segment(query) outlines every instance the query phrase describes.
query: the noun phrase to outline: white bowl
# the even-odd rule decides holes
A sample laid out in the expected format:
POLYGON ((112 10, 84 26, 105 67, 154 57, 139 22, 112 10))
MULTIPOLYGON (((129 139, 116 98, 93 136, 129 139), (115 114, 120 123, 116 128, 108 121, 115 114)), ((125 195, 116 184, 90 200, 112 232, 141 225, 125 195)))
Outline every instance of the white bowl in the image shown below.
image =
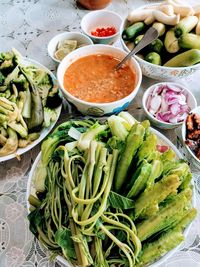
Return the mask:
MULTIPOLYGON (((190 156, 191 154, 192 158, 192 164, 193 162, 195 166, 199 169, 200 169, 200 159, 197 158, 193 152, 185 142, 186 140, 186 120, 185 120, 182 126, 182 137, 183 143, 189 153, 190 156)), ((200 106, 197 107, 192 110, 191 109, 191 113, 196 113, 200 115, 200 106)))
MULTIPOLYGON (((200 69, 200 63, 196 64, 192 66, 184 67, 168 67, 156 65, 148 62, 140 58, 140 57, 136 55, 134 56, 139 63, 142 70, 143 75, 153 79, 165 81, 173 81, 178 79, 183 78, 192 74, 198 70, 200 69)), ((127 46, 125 42, 121 36, 120 40, 122 45, 125 50, 125 51, 130 52, 130 50, 127 46)), ((127 17, 123 22, 121 28, 121 34, 128 24, 128 22, 127 17)), ((139 10, 144 8, 148 6, 152 6, 156 4, 151 4, 147 5, 144 5, 134 10, 139 10)), ((160 3, 155 3, 158 4, 160 3)))
POLYGON ((99 116, 108 115, 119 112, 124 109, 127 108, 130 103, 136 95, 140 87, 142 78, 142 73, 139 65, 135 59, 131 58, 128 63, 130 67, 134 70, 136 74, 136 78, 135 85, 132 92, 126 97, 121 99, 114 102, 106 103, 93 103, 84 101, 77 98, 72 95, 65 89, 63 84, 64 76, 66 70, 72 63, 80 58, 90 55, 99 54, 104 54, 113 56, 120 59, 124 58, 128 54, 122 50, 113 46, 103 45, 91 45, 89 46, 80 48, 72 52, 63 59, 59 65, 57 72, 57 78, 61 89, 65 98, 75 105, 80 112, 87 115, 92 115, 99 116))
POLYGON ((157 119, 148 111, 146 106, 147 100, 149 95, 156 86, 167 84, 171 86, 174 86, 179 87, 184 89, 183 93, 186 97, 187 99, 187 103, 191 110, 197 107, 197 102, 194 96, 189 89, 188 89, 180 84, 176 83, 168 82, 160 82, 162 83, 157 83, 149 87, 145 92, 143 96, 142 103, 144 110, 148 118, 152 123, 154 125, 159 128, 164 129, 172 129, 177 127, 183 124, 183 122, 175 123, 171 123, 163 122, 157 119))
POLYGON ((60 41, 67 40, 77 40, 79 46, 80 45, 89 45, 93 44, 92 40, 87 36, 82 33, 78 32, 63 32, 53 37, 50 41, 48 45, 48 53, 49 55, 55 62, 60 63, 60 60, 56 59, 54 55, 57 48, 57 46, 60 41))
POLYGON ((94 11, 90 12, 84 16, 81 22, 81 27, 83 32, 89 36, 93 41, 94 43, 103 44, 113 44, 119 38, 120 34, 120 30, 122 22, 122 18, 116 13, 112 11, 104 10, 96 10, 98 11, 94 11), (91 31, 93 31, 97 28, 101 28, 104 27, 104 28, 111 27, 115 27, 117 31, 116 34, 106 37, 98 37, 91 35, 91 31))

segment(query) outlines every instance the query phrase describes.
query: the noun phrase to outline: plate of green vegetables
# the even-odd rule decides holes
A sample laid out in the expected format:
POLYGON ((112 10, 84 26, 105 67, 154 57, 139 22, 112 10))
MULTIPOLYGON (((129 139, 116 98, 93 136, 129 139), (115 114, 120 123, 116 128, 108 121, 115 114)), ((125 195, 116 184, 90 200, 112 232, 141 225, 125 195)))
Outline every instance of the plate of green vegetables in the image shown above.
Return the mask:
POLYGON ((197 212, 194 207, 193 192, 191 182, 192 176, 188 164, 184 161, 176 147, 163 135, 150 127, 149 121, 138 122, 128 112, 122 112, 117 115, 112 115, 103 122, 88 118, 83 120, 76 119, 67 121, 57 127, 42 144, 41 151, 32 167, 27 187, 27 206, 29 211, 28 218, 30 225, 30 230, 51 253, 52 258, 55 258, 66 266, 93 266, 98 267, 117 266, 146 266, 153 263, 159 264, 176 250, 180 243, 187 237, 188 227, 195 217, 197 212))
POLYGON ((13 51, 0 53, 0 162, 8 160, 17 157, 31 149, 35 146, 48 134, 55 124, 60 114, 61 110, 62 99, 59 90, 55 76, 45 67, 39 63, 31 59, 22 57, 14 48, 13 51))

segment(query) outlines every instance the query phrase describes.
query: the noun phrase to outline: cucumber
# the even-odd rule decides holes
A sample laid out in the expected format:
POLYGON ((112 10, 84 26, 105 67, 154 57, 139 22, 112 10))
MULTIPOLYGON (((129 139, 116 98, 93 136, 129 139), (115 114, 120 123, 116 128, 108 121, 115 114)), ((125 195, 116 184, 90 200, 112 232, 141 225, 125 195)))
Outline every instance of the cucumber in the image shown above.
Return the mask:
POLYGON ((195 34, 189 33, 183 35, 178 39, 180 47, 188 49, 200 49, 200 36, 195 34))
POLYGON ((162 41, 159 39, 154 40, 151 44, 148 45, 148 49, 153 52, 155 52, 159 54, 161 51, 163 47, 164 46, 162 41))
POLYGON ((198 18, 195 16, 187 16, 180 20, 180 21, 175 28, 175 35, 178 37, 182 36, 181 35, 189 32, 196 26, 198 22, 198 18))
POLYGON ((159 54, 155 52, 151 52, 149 53, 148 53, 144 59, 150 63, 157 65, 161 65, 161 58, 159 54))
POLYGON ((165 36, 164 43, 166 50, 170 53, 174 53, 178 52, 180 48, 179 44, 178 39, 175 35, 175 34, 174 30, 171 30, 167 31, 167 32, 165 36))
POLYGON ((128 27, 123 31, 122 36, 123 40, 128 40, 132 39, 142 31, 145 27, 145 26, 144 22, 137 22, 132 25, 128 27))
POLYGON ((200 62, 200 50, 196 49, 191 49, 176 56, 171 59, 164 64, 164 66, 169 67, 184 67, 191 66, 200 62))
POLYGON ((158 31, 159 35, 160 36, 164 35, 166 28, 165 24, 164 24, 160 22, 154 22, 152 26, 154 28, 158 31))
POLYGON ((134 42, 135 46, 141 41, 144 35, 139 35, 135 38, 134 42))

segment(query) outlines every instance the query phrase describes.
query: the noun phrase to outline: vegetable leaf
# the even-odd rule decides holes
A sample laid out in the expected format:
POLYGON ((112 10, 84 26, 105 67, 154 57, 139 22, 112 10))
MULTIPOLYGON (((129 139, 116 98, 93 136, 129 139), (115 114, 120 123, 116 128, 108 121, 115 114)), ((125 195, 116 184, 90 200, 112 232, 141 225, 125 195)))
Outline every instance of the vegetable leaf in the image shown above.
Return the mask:
POLYGON ((111 190, 108 198, 108 205, 112 207, 113 208, 118 208, 123 210, 126 209, 130 209, 134 208, 134 201, 128 198, 116 193, 112 191, 111 190))
POLYGON ((62 249, 64 255, 70 258, 76 259, 76 255, 74 246, 73 241, 71 237, 71 231, 69 229, 65 228, 60 228, 56 231, 55 236, 55 240, 57 243, 62 249))

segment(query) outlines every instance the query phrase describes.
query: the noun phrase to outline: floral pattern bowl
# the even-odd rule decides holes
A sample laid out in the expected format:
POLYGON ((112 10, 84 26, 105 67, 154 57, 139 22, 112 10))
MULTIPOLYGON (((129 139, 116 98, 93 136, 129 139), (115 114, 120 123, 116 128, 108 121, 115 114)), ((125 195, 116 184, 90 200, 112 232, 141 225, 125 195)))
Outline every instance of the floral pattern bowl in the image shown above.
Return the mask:
POLYGON ((87 115, 100 116, 109 115, 113 114, 118 113, 128 107, 130 103, 134 98, 140 88, 141 83, 142 79, 142 74, 140 66, 134 58, 131 58, 128 62, 129 66, 134 70, 135 74, 135 84, 131 93, 125 97, 116 101, 107 103, 95 103, 84 101, 73 96, 65 89, 63 84, 64 80, 64 74, 67 68, 75 61, 82 57, 97 54, 103 54, 112 56, 121 60, 128 54, 121 49, 111 46, 97 44, 99 45, 89 45, 85 47, 80 48, 72 52, 63 59, 59 65, 57 72, 57 78, 64 97, 70 102, 76 106, 76 107, 82 114, 87 115))
MULTIPOLYGON (((163 81, 173 81, 178 79, 183 78, 192 74, 198 70, 200 69, 200 63, 197 64, 192 66, 184 67, 166 67, 153 64, 148 62, 136 55, 134 56, 138 63, 139 63, 142 70, 143 75, 144 75, 150 78, 163 81)), ((122 33, 126 27, 130 24, 126 18, 122 23, 121 28, 121 35, 122 37, 122 33)), ((123 47, 125 51, 130 52, 130 50, 121 36, 120 40, 121 40, 122 47, 123 47)), ((144 5, 139 7, 138 10, 142 9, 148 6, 154 5, 155 4, 152 4, 148 5, 144 5)))

